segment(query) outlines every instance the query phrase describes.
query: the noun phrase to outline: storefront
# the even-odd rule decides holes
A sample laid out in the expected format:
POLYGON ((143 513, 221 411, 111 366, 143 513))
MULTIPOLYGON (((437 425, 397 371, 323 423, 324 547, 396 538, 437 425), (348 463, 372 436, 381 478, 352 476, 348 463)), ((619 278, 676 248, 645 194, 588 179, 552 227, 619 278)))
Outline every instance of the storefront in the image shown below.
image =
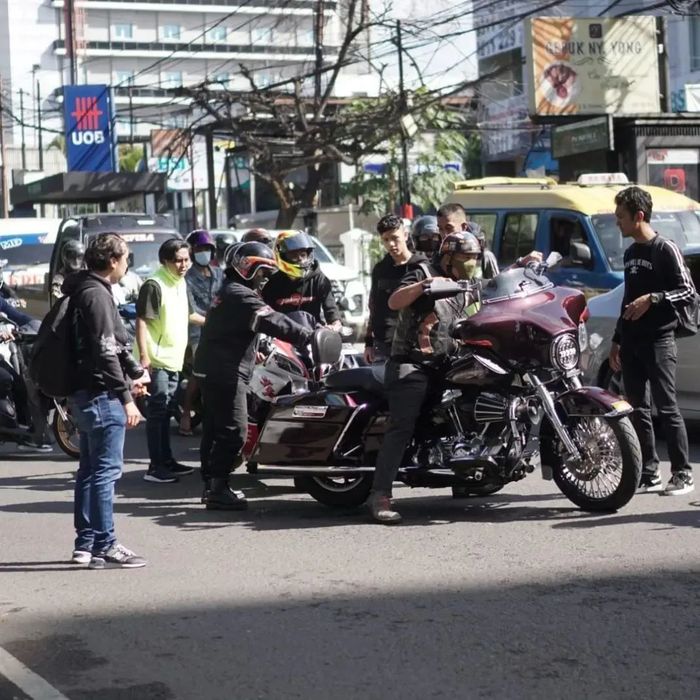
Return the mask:
POLYGON ((655 116, 621 117, 605 116, 553 127, 553 154, 559 161, 561 181, 570 181, 587 172, 624 172, 632 182, 661 186, 700 201, 700 117, 681 114, 668 114, 655 116))

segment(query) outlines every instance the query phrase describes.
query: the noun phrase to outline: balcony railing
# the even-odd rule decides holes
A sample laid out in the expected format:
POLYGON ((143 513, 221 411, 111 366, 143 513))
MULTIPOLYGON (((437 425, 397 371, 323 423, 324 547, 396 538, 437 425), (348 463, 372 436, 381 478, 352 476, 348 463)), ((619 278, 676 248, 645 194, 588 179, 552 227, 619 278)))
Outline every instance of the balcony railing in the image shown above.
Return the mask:
MULTIPOLYGON (((273 44, 265 45, 250 44, 246 45, 238 45, 219 43, 151 42, 129 41, 87 41, 84 49, 88 52, 92 50, 111 51, 137 51, 146 53, 159 51, 173 54, 183 52, 194 54, 205 52, 227 54, 235 53, 256 54, 290 54, 302 56, 312 56, 314 52, 314 46, 277 45, 273 44)), ((53 42, 54 52, 65 49, 65 42, 62 38, 53 42)), ((337 47, 326 46, 323 51, 329 55, 338 51, 337 47)))

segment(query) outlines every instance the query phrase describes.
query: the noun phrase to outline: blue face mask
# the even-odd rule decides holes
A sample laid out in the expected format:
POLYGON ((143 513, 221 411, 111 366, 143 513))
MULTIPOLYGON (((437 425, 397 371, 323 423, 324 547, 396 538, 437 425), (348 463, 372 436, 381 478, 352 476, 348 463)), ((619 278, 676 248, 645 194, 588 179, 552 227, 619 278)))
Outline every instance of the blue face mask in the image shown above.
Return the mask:
POLYGON ((194 259, 197 264, 201 266, 205 266, 209 265, 211 261, 212 255, 210 251, 200 251, 194 253, 194 259))

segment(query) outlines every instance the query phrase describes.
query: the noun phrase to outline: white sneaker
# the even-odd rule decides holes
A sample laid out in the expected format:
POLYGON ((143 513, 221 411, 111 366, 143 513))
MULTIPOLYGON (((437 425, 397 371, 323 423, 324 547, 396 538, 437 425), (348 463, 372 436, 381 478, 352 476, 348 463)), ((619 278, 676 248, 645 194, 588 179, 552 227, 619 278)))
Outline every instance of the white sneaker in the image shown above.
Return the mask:
POLYGON ((694 482, 692 472, 685 470, 674 472, 662 495, 673 496, 683 495, 692 492, 694 489, 694 482))
POLYGON ((83 550, 74 550, 72 554, 71 563, 76 564, 84 565, 90 563, 92 557, 91 552, 83 550))

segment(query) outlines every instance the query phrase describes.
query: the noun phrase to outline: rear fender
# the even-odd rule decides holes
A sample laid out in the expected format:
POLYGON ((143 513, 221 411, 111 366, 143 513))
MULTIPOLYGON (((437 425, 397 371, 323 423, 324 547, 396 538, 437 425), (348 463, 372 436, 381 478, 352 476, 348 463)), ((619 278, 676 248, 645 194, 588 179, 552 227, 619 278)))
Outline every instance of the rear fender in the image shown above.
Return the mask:
POLYGON ((624 399, 601 388, 592 386, 585 386, 576 389, 570 390, 558 395, 555 400, 558 411, 562 417, 579 416, 601 416, 614 418, 632 414, 633 407, 624 399))

